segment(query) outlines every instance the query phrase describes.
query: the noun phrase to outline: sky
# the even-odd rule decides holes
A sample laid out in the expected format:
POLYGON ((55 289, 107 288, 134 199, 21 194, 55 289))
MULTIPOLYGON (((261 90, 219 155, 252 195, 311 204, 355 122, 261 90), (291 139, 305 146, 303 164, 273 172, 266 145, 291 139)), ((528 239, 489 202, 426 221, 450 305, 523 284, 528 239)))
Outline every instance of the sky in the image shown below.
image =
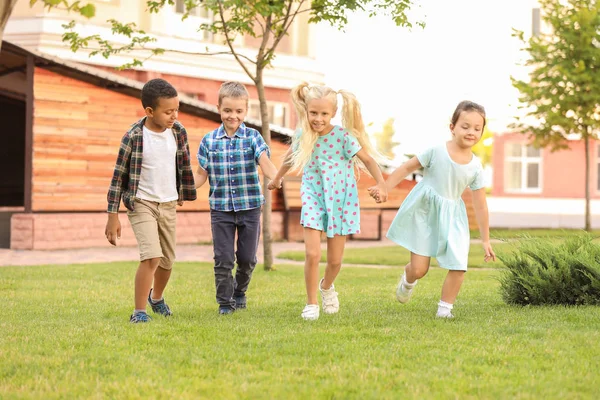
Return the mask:
POLYGON ((358 14, 352 16, 344 33, 325 25, 318 25, 316 57, 325 75, 325 83, 335 89, 345 89, 353 92, 361 103, 366 123, 380 124, 389 118, 395 118, 396 139, 402 143, 396 151, 400 154, 413 153, 448 139, 450 134, 448 126, 451 115, 459 102, 466 99, 482 104, 486 109, 490 128, 495 132, 506 131, 517 110, 518 92, 511 85, 510 77, 526 78, 526 70, 521 65, 526 56, 520 49, 523 45, 511 35, 514 28, 530 33, 532 9, 538 3, 534 0, 414 0, 422 5, 415 9, 415 16, 425 21, 425 28, 415 27, 411 29, 396 27, 390 19, 383 16, 372 18, 358 14))

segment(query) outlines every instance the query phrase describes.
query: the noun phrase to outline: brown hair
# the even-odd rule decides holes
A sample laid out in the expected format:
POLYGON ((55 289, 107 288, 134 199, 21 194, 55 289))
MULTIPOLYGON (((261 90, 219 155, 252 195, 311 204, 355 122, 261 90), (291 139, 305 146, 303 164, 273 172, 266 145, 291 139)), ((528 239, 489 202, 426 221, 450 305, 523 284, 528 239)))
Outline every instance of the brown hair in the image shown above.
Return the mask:
POLYGON ((466 100, 459 103, 454 112, 451 119, 451 124, 454 125, 456 124, 459 118, 461 113, 465 111, 470 112, 474 111, 481 115, 484 121, 482 129, 485 128, 486 122, 486 113, 484 107, 478 104, 471 101, 466 100))

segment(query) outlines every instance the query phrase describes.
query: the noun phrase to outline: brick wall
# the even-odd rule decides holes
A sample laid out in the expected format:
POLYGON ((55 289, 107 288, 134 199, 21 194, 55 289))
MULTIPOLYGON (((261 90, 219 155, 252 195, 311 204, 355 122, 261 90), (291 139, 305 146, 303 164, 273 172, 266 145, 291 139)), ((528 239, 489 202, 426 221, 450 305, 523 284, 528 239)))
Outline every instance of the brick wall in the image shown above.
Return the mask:
MULTIPOLYGON (((63 213, 29 214, 20 213, 12 215, 11 224, 11 249, 18 250, 39 250, 105 247, 110 246, 104 234, 107 218, 106 213, 63 213)), ((209 212, 177 212, 177 243, 192 244, 211 242, 212 238, 209 212)), ((136 246, 135 238, 127 217, 123 212, 119 217, 122 228, 121 238, 118 242, 118 246, 136 246)), ((280 240, 283 236, 283 213, 275 211, 272 215, 272 233, 274 240, 280 240)))

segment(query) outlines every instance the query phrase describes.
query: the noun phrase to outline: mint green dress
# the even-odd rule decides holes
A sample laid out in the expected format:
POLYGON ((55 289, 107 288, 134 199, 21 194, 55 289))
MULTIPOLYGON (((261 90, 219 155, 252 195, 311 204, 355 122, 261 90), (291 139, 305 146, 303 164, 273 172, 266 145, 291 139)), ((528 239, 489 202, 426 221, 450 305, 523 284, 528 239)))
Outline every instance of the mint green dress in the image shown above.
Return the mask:
POLYGON ((476 191, 484 187, 483 166, 475 154, 469 164, 458 164, 451 159, 445 144, 428 149, 416 156, 424 169, 424 177, 413 189, 403 202, 387 233, 387 237, 415 254, 436 258, 441 267, 451 270, 467 270, 470 239, 469 225, 465 205, 461 197, 467 186, 476 191))

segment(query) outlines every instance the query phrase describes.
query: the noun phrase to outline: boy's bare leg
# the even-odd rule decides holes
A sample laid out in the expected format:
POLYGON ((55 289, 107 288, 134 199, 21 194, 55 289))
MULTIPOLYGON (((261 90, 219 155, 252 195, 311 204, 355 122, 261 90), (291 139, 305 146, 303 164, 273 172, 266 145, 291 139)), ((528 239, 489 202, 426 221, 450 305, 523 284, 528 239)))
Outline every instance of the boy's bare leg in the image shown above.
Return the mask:
POLYGON ((157 269, 161 258, 153 258, 140 262, 135 278, 135 310, 142 310, 146 309, 147 298, 152 285, 156 269, 157 269))
POLYGON ((171 275, 172 269, 166 269, 158 267, 154 273, 154 282, 152 292, 152 299, 157 300, 162 299, 164 290, 166 287, 171 275))

